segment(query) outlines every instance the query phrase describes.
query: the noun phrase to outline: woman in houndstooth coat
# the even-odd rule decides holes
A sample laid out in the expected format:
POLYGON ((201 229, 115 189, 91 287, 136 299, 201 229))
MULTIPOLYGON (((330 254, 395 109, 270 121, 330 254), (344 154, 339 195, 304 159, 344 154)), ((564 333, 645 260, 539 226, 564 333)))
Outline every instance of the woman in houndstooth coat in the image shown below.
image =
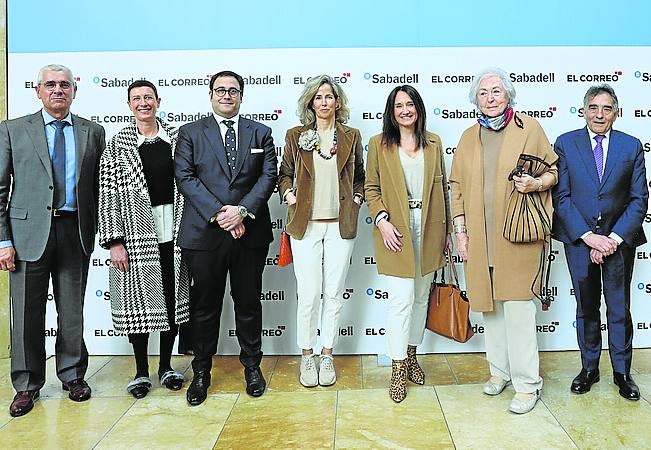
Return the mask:
POLYGON ((176 187, 173 174, 173 156, 176 146, 177 130, 158 119, 156 114, 160 101, 155 86, 146 80, 138 80, 128 87, 128 104, 135 117, 135 122, 118 132, 109 142, 101 158, 100 168, 99 223, 99 244, 110 251, 109 285, 111 296, 111 310, 115 331, 126 334, 133 346, 136 362, 136 375, 126 388, 136 398, 143 398, 151 390, 147 353, 149 332, 160 331, 160 360, 158 374, 161 384, 172 390, 182 388, 183 375, 171 369, 171 354, 179 323, 188 321, 189 278, 187 269, 181 259, 181 252, 175 243, 184 202, 176 187))

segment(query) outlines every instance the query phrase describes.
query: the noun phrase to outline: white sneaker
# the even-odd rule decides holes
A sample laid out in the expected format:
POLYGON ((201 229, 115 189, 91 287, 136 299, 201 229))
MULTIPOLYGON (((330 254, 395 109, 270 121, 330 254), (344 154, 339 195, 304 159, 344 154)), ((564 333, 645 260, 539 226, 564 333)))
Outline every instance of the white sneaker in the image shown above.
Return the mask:
POLYGON ((305 387, 316 387, 319 383, 317 366, 315 361, 315 357, 314 353, 309 355, 303 355, 301 361, 299 382, 305 387))
POLYGON ((501 378, 492 376, 483 386, 483 392, 488 395, 494 396, 500 394, 510 382, 501 378))
POLYGON ((533 393, 516 393, 511 402, 509 408, 510 411, 517 414, 524 414, 530 412, 535 406, 540 396, 539 390, 537 390, 533 393))
POLYGON ((322 386, 328 386, 333 385, 336 381, 336 376, 333 359, 332 355, 320 355, 319 374, 319 384, 322 386))

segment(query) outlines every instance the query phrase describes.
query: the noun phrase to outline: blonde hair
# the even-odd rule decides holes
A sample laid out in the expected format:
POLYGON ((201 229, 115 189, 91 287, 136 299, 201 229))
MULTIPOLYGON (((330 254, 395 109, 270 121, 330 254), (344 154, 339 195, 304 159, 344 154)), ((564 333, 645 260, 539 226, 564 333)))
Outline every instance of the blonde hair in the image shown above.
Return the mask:
POLYGON ((303 125, 310 125, 316 122, 316 116, 312 106, 314 98, 317 92, 322 85, 327 84, 331 86, 334 96, 339 102, 339 106, 335 113, 335 121, 342 123, 346 123, 350 115, 347 98, 341 86, 331 77, 325 74, 310 78, 306 83, 304 88, 298 100, 298 108, 297 113, 303 125))

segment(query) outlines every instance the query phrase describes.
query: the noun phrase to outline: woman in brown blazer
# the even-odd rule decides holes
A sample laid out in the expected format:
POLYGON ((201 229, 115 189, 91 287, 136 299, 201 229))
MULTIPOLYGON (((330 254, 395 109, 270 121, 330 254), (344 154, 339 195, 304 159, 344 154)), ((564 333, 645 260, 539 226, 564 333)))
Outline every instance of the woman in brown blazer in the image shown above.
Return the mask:
POLYGON ((298 102, 298 111, 302 125, 287 130, 284 153, 278 180, 280 197, 288 204, 287 232, 291 237, 298 297, 297 314, 297 342, 302 351, 299 381, 306 387, 335 384, 336 376, 332 354, 338 334, 338 323, 343 301, 343 291, 357 230, 359 209, 363 199, 364 174, 362 142, 359 130, 343 125, 349 118, 347 99, 339 84, 327 75, 319 75, 308 80, 298 102), (322 350, 318 360, 314 357, 313 349, 317 343, 317 327, 320 331, 322 350))
POLYGON ((400 402, 407 396, 406 379, 418 384, 424 384, 425 376, 416 359, 416 349, 423 339, 430 286, 435 271, 445 264, 445 252, 451 248, 447 185, 441 141, 438 135, 425 131, 426 111, 420 94, 412 86, 402 85, 393 89, 386 102, 382 133, 371 138, 369 144, 365 193, 370 213, 375 221, 374 240, 377 268, 387 286, 390 296, 386 329, 389 355, 392 359, 392 372, 389 395, 396 402, 400 402))
POLYGON ((525 413, 534 408, 543 382, 540 376, 536 329, 536 307, 532 300, 532 291, 539 267, 543 242, 512 243, 503 236, 508 198, 514 187, 521 193, 538 191, 551 218, 551 196, 549 190, 557 182, 556 157, 540 124, 528 115, 514 112, 515 90, 507 73, 500 69, 489 69, 476 75, 468 96, 480 113, 478 122, 464 132, 455 152, 450 177, 452 196, 451 203, 458 254, 465 263, 466 287, 472 310, 482 312, 484 320, 486 355, 490 368, 491 376, 482 389, 488 395, 499 395, 508 383, 512 383, 516 392, 510 406, 512 412, 525 413), (538 157, 549 165, 549 169, 536 178, 525 173, 509 182, 509 174, 518 164, 519 156, 524 153, 538 157))

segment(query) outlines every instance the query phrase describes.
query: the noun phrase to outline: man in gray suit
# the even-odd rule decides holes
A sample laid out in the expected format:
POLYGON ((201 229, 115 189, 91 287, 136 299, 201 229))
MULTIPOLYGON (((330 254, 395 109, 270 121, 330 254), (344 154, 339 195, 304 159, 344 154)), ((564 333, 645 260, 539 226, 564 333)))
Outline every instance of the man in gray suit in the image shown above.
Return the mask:
POLYGON ((10 289, 12 305, 11 354, 11 378, 16 394, 10 407, 10 414, 15 417, 24 415, 31 410, 45 381, 45 316, 49 282, 51 276, 58 315, 58 326, 55 346, 57 375, 72 401, 82 402, 90 398, 92 391, 84 379, 88 363, 88 355, 83 337, 83 309, 90 254, 93 250, 97 224, 97 204, 99 159, 105 145, 105 132, 101 126, 70 113, 70 107, 78 89, 69 68, 58 65, 47 65, 39 71, 36 93, 43 105, 42 110, 30 115, 0 123, 0 270, 10 271, 10 289))

